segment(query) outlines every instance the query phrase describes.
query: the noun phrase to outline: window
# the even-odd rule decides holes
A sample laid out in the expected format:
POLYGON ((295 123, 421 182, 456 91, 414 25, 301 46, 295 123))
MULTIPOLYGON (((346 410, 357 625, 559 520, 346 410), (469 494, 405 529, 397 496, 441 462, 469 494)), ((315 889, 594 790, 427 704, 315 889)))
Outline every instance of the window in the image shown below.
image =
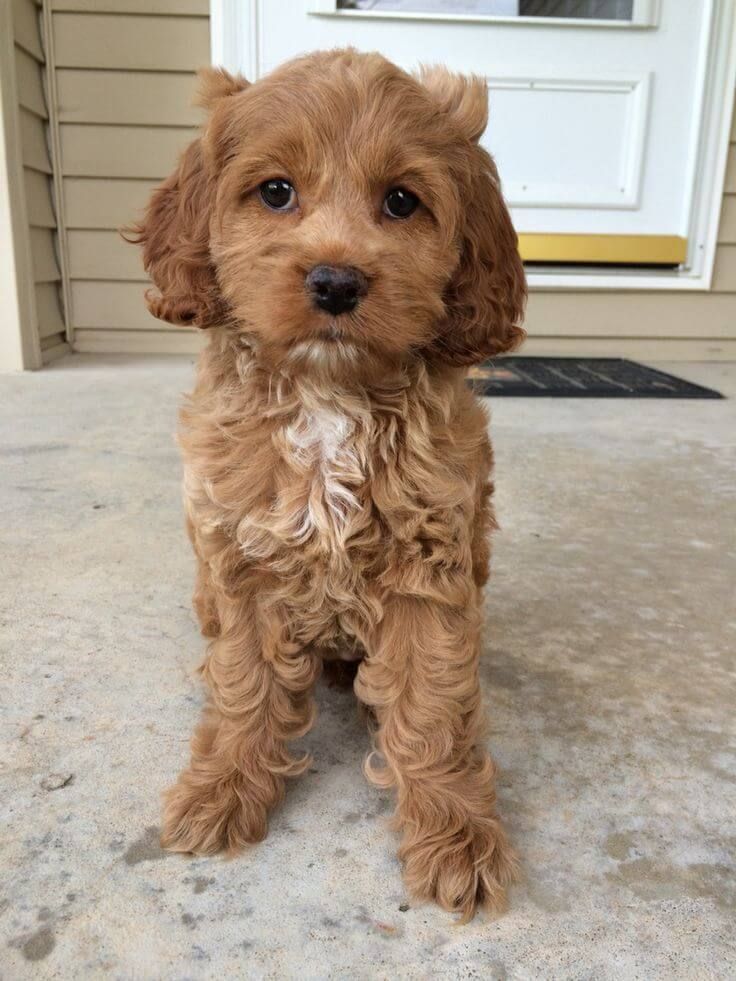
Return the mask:
POLYGON ((337 9, 379 13, 496 17, 520 17, 620 21, 634 21, 634 0, 337 0, 337 9))

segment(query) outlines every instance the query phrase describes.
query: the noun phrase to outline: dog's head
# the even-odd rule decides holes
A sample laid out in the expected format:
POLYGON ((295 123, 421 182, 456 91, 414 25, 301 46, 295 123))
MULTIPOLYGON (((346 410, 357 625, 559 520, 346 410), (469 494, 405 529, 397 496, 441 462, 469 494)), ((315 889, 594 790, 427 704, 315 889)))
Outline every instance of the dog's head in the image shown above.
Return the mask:
POLYGON ((225 322, 248 337, 260 357, 269 365, 384 366, 413 355, 464 366, 516 347, 521 340, 525 282, 515 234, 502 197, 494 162, 478 142, 487 122, 487 92, 483 80, 455 75, 443 69, 425 69, 415 79, 378 55, 344 50, 310 55, 287 64, 254 85, 215 69, 203 72, 202 102, 210 113, 202 135, 187 148, 174 174, 155 192, 136 237, 144 247, 144 262, 158 290, 147 295, 150 311, 162 320, 205 328, 225 322))

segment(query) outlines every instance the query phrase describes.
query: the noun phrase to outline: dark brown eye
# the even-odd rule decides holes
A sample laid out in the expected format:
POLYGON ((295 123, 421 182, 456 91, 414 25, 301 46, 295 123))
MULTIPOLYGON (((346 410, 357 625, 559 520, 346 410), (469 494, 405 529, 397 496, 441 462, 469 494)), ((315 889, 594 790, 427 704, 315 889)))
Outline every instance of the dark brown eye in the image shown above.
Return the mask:
POLYGON ((271 209, 281 211, 292 210, 297 204, 297 196, 294 188, 288 180, 278 178, 265 181, 260 186, 260 192, 262 199, 271 209))
POLYGON ((415 211, 419 204, 419 200, 416 195, 406 189, 401 187, 390 189, 385 197, 383 204, 383 210, 385 214, 392 218, 401 219, 407 218, 415 211))

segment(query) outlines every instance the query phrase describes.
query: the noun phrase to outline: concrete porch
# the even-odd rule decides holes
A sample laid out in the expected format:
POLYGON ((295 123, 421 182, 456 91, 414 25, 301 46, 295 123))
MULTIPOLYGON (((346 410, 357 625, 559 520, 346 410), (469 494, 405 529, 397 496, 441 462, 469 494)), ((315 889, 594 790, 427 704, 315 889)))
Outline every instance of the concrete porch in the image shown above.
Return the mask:
MULTIPOLYGON (((501 781, 500 808, 522 858, 526 881, 515 889, 507 916, 458 928, 436 908, 405 904, 386 798, 365 783, 359 767, 368 742, 350 694, 321 688, 318 726, 305 741, 315 755, 314 769, 291 789, 265 843, 233 861, 164 855, 157 846, 158 796, 183 764, 201 696, 192 672, 205 649, 189 608, 193 567, 180 513, 178 456, 172 438, 179 395, 191 384, 191 359, 75 356, 42 372, 0 377, 1 637, 4 689, 0 757, 0 954, 7 978, 702 978, 727 978, 736 974, 736 684, 736 402, 496 399, 492 409, 500 522, 488 607, 483 675, 501 781)), ((736 364, 660 366, 736 397, 736 364)))

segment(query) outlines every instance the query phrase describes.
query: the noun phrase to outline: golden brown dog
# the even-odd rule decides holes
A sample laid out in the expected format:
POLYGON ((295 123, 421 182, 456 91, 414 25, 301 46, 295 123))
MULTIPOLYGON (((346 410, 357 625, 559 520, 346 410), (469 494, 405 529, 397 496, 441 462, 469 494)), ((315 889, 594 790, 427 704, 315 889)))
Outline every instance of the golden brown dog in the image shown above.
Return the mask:
POLYGON ((285 65, 254 85, 215 69, 204 72, 202 101, 210 113, 201 136, 187 148, 174 174, 157 190, 135 235, 157 291, 148 295, 149 309, 162 320, 208 329, 209 343, 200 358, 197 385, 180 416, 188 527, 199 565, 194 603, 210 648, 202 670, 211 698, 193 740, 191 763, 166 796, 162 842, 171 849, 203 853, 236 849, 266 836, 268 813, 283 796, 285 780, 302 772, 309 761, 291 756, 287 743, 310 729, 314 716, 312 690, 325 659, 361 658, 354 689, 375 720, 375 748, 365 768, 377 785, 396 787, 400 853, 409 890, 469 917, 480 903, 500 908, 515 862, 495 810, 494 766, 485 746, 478 671, 481 588, 488 574, 492 458, 485 415, 465 385, 465 367, 519 344, 526 282, 493 161, 477 142, 488 121, 485 83, 432 68, 413 78, 378 55, 345 50, 310 55, 285 65))

